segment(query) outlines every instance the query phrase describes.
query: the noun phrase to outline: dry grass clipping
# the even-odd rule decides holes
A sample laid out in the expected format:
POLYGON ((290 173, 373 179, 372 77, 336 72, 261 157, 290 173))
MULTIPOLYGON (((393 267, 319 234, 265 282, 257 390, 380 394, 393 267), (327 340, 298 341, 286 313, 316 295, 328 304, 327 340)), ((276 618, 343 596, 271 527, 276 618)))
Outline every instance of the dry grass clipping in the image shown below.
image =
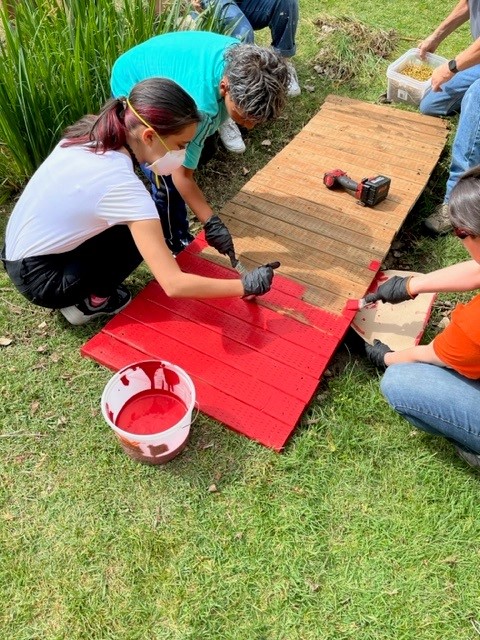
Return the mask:
POLYGON ((320 50, 313 60, 315 72, 331 80, 344 82, 354 80, 361 68, 375 67, 380 59, 388 58, 395 49, 400 38, 394 29, 386 30, 373 27, 348 16, 334 17, 325 15, 315 19, 314 24, 318 27, 320 50))

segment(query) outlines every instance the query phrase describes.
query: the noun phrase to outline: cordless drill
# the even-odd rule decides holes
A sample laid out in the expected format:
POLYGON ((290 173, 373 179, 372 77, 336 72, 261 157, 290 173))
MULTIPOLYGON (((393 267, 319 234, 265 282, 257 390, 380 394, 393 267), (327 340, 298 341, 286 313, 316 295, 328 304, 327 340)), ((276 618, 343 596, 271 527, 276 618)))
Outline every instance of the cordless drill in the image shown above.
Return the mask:
POLYGON ((363 206, 374 206, 386 198, 388 194, 391 182, 390 178, 381 175, 374 177, 363 179, 358 183, 353 180, 343 171, 339 169, 335 169, 325 173, 323 179, 324 184, 331 190, 339 186, 350 191, 354 191, 359 204, 363 206))

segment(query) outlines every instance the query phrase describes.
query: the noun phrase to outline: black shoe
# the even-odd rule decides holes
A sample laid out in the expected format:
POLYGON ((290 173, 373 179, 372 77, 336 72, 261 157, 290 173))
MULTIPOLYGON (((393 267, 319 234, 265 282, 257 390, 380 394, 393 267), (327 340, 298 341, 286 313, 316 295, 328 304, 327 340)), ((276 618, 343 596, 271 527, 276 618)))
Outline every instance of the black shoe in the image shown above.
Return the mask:
POLYGON ((89 297, 85 299, 77 305, 73 305, 59 310, 71 325, 82 325, 103 315, 115 315, 128 305, 131 299, 131 294, 126 288, 121 285, 116 290, 105 302, 98 306, 91 306, 89 297))
POLYGON ((456 454, 461 458, 468 464, 472 467, 480 468, 480 455, 470 451, 465 450, 458 446, 455 446, 456 454))

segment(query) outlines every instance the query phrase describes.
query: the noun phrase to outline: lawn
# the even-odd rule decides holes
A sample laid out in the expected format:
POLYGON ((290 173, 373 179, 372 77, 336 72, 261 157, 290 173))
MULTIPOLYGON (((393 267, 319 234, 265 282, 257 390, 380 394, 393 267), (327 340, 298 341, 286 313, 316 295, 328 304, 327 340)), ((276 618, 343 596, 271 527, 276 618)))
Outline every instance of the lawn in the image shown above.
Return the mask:
MULTIPOLYGON (((373 640, 473 640, 480 636, 478 475, 457 458, 449 444, 416 431, 389 409, 379 391, 379 376, 350 336, 339 350, 304 417, 282 454, 277 454, 200 415, 192 430, 187 450, 165 466, 151 467, 131 461, 122 451, 100 415, 99 398, 111 372, 80 356, 79 347, 102 326, 69 327, 59 314, 34 307, 16 293, 2 270, 0 274, 0 391, 0 637, 9 640, 373 640)), ((221 150, 200 174, 200 182, 217 209, 297 133, 332 92, 374 102, 386 89, 386 66, 433 29, 450 9, 432 0, 394 2, 302 0, 296 65, 304 91, 291 102, 282 120, 249 133, 245 155, 237 158, 221 150), (368 61, 351 80, 337 84, 323 79, 312 68, 319 47, 315 18, 323 14, 354 17, 374 29, 395 29, 400 37, 388 60, 368 61)), ((428 238, 420 224, 442 198, 449 157, 448 147, 422 198, 400 232, 396 252, 387 258, 386 265, 427 271, 461 259, 461 245, 454 237, 428 238)), ((449 57, 469 43, 468 27, 463 27, 443 44, 437 53, 449 57)), ((141 290, 150 276, 141 267, 129 282, 133 292, 141 290)), ((436 305, 426 337, 431 337, 444 309, 443 296, 436 305)), ((10 199, 1 218, 2 232, 12 203, 10 199)))

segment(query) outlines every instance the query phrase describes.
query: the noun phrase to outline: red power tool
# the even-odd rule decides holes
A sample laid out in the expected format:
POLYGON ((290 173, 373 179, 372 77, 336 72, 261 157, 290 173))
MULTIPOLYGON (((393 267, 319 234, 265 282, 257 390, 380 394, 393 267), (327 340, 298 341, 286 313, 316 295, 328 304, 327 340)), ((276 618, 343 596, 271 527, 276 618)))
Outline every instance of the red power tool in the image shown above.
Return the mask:
POLYGON ((347 190, 355 192, 355 196, 362 206, 374 206, 386 198, 388 194, 391 182, 390 178, 381 175, 370 178, 365 178, 358 183, 353 180, 343 171, 339 169, 335 169, 325 173, 323 179, 324 183, 330 190, 340 186, 347 190))

